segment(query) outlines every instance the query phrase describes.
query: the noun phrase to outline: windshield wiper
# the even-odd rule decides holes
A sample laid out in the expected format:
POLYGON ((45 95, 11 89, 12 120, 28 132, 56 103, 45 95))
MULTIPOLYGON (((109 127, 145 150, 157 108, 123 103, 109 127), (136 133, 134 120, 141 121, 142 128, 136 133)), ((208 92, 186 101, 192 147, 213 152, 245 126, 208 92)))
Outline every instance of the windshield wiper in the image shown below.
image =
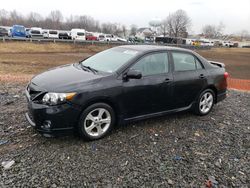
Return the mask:
POLYGON ((81 64, 81 67, 86 70, 86 69, 92 71, 93 73, 97 73, 99 71, 89 66, 86 66, 81 64))

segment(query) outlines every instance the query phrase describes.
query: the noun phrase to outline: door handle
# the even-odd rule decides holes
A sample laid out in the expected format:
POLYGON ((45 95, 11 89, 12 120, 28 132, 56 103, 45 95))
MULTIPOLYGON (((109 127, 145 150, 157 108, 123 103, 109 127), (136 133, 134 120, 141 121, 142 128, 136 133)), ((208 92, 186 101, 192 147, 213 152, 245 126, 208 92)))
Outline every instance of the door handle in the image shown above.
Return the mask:
POLYGON ((206 78, 204 74, 200 74, 199 77, 199 78, 203 79, 206 78))
POLYGON ((168 83, 172 81, 170 78, 167 78, 163 81, 166 83, 168 83))

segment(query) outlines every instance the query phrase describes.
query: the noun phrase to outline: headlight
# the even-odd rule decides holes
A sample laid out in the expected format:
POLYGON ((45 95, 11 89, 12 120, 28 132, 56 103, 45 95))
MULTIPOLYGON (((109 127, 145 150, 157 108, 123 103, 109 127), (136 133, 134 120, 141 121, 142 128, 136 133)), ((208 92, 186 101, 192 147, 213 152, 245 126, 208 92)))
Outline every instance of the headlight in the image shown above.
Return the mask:
POLYGON ((51 105, 55 105, 63 103, 67 101, 67 100, 71 100, 75 95, 77 93, 49 93, 45 94, 42 100, 43 104, 51 105))

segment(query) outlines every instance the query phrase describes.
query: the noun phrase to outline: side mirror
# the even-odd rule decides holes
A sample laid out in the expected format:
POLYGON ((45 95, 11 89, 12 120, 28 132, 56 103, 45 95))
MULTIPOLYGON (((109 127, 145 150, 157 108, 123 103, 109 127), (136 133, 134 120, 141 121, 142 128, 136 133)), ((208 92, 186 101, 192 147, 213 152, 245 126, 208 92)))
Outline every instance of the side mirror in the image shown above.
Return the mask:
POLYGON ((138 70, 130 69, 124 76, 125 79, 141 79, 142 77, 142 73, 139 71, 138 70))

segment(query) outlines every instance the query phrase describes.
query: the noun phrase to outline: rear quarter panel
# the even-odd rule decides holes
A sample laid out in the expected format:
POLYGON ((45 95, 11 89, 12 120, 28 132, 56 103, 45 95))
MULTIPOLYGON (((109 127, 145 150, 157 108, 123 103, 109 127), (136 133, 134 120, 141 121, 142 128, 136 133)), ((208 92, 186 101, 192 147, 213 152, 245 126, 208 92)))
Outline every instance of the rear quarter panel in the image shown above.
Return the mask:
POLYGON ((208 81, 208 85, 214 86, 216 88, 217 92, 218 95, 222 93, 226 92, 227 88, 227 82, 224 76, 225 70, 226 69, 218 67, 214 67, 207 69, 208 75, 207 79, 208 81))

